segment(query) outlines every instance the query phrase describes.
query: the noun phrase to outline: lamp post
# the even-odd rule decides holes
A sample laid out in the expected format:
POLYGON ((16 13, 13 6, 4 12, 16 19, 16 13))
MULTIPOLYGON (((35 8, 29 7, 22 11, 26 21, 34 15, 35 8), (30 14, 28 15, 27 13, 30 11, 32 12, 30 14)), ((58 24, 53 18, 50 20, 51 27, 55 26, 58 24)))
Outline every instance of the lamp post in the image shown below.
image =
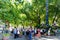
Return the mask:
POLYGON ((49 24, 48 17, 48 0, 46 0, 46 26, 50 25, 49 24))

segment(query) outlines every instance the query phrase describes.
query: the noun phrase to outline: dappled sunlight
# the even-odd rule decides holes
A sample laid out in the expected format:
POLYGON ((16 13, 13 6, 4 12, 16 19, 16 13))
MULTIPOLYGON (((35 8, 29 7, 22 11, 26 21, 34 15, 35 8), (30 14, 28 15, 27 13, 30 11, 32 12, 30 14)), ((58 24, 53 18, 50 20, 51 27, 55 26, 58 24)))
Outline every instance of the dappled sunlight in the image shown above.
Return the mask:
POLYGON ((32 0, 24 0, 24 5, 26 3, 30 3, 32 6, 32 0))
POLYGON ((54 5, 56 3, 54 2, 52 3, 50 3, 50 5, 54 5))
POLYGON ((44 14, 39 17, 42 18, 45 16, 45 15, 44 14))
POLYGON ((27 2, 32 3, 32 0, 26 0, 27 2))
POLYGON ((22 9, 23 7, 20 3, 18 6, 18 9, 22 9))
POLYGON ((21 14, 19 15, 22 20, 26 19, 27 18, 25 14, 21 14))
POLYGON ((54 18, 57 19, 57 18, 58 17, 54 18))
POLYGON ((16 0, 10 0, 13 5, 15 1, 16 0))
POLYGON ((56 25, 59 26, 58 22, 56 25))
POLYGON ((49 20, 49 24, 52 25, 52 20, 49 20))
POLYGON ((44 21, 41 21, 41 24, 44 24, 44 21))

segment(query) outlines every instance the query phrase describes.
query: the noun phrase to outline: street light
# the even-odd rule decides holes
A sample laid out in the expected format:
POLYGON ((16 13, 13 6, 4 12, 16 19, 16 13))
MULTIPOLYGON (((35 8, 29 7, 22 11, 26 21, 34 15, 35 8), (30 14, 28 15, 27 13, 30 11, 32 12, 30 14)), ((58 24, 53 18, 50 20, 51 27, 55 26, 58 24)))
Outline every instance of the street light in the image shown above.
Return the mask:
POLYGON ((50 25, 49 24, 48 17, 48 0, 46 0, 46 26, 50 25))

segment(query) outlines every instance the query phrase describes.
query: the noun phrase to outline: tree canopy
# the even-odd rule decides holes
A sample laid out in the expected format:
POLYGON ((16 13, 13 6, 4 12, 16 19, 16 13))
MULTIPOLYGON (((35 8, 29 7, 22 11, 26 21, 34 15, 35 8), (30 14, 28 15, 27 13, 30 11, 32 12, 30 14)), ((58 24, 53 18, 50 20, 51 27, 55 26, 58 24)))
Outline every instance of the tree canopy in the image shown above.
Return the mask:
MULTIPOLYGON (((45 24, 46 22, 46 0, 0 0, 0 21, 1 19, 3 23, 8 23, 8 26, 10 24, 14 24, 16 26, 20 25, 27 26, 35 26, 39 24, 41 27, 41 24, 45 24)), ((60 1, 60 0, 47 0, 49 1, 48 4, 48 12, 49 10, 48 14, 49 20, 48 18, 49 22, 49 25, 53 25, 56 21, 57 26, 60 26, 60 20, 59 22, 60 18, 60 3, 59 5, 60 1)))

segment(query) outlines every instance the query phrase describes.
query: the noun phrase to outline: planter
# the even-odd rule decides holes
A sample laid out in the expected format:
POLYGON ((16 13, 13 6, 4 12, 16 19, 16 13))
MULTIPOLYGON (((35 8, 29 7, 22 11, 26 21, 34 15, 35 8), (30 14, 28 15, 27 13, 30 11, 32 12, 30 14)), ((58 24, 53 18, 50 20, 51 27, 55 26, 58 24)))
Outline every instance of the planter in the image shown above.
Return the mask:
POLYGON ((2 40, 8 40, 8 38, 7 37, 3 37, 2 40))
POLYGON ((11 34, 4 33, 3 36, 2 40, 8 40, 10 35, 11 34))

